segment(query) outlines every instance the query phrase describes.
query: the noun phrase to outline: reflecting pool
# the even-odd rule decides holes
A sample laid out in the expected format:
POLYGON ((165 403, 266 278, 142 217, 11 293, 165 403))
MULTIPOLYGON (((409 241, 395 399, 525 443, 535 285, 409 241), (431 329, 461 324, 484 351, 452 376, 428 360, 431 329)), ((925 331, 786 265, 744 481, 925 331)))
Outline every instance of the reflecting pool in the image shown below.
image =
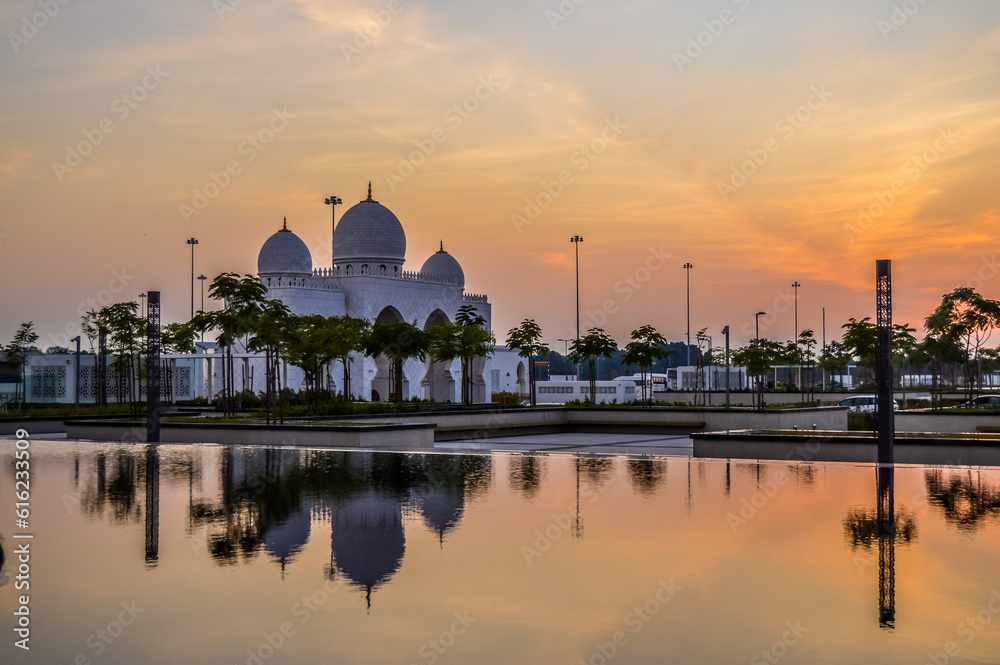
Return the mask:
POLYGON ((5 561, 0 576, 1 662, 60 664, 467 663, 934 663, 1000 663, 1000 469, 904 467, 878 473, 872 465, 738 461, 558 454, 409 454, 212 446, 130 445, 40 441, 31 443, 30 653, 14 647, 18 603, 16 541, 14 443, 0 441, 0 526, 5 561))

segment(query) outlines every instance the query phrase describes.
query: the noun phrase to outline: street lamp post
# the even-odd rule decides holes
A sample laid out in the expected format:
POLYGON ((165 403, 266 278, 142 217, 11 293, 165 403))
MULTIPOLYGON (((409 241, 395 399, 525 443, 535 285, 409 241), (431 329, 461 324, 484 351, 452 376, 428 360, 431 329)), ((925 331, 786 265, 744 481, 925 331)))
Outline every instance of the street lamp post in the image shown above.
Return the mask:
MULTIPOLYGON (((704 385, 707 395, 707 405, 711 406, 712 376, 712 365, 710 361, 708 368, 708 378, 704 385)), ((708 335, 698 335, 697 339, 699 342, 699 350, 701 342, 707 342, 708 346, 708 357, 711 358, 713 346, 712 345, 712 337, 708 335)), ((704 361, 702 358, 702 369, 704 369, 704 361)))
POLYGON ((569 241, 574 244, 576 257, 575 263, 576 267, 576 339, 580 339, 580 316, 579 293, 579 244, 583 242, 584 238, 578 235, 574 235, 569 241))
MULTIPOLYGON (((793 341, 797 347, 799 340, 798 341, 799 332, 797 317, 797 293, 801 285, 797 280, 792 285, 795 294, 794 301, 794 318, 795 336, 793 341)), ((801 377, 802 370, 801 361, 798 366, 797 379, 798 386, 801 386, 802 375, 801 377)), ((791 369, 790 367, 789 376, 789 382, 791 379, 791 369)))
POLYGON ((76 343, 75 360, 75 379, 74 383, 75 387, 75 403, 78 407, 80 400, 80 354, 81 336, 79 335, 69 340, 76 343))
MULTIPOLYGON (((826 329, 825 306, 822 309, 822 354, 825 355, 826 347, 826 329)), ((822 389, 824 393, 826 389, 825 384, 825 367, 822 371, 823 383, 822 389)))
POLYGON ((201 304, 200 311, 204 312, 204 284, 207 279, 207 275, 201 274, 197 278, 201 283, 201 304))
POLYGON ((192 319, 194 316, 194 281, 195 277, 194 272, 194 246, 200 243, 196 238, 192 237, 187 240, 187 244, 191 245, 191 307, 190 307, 192 319))
POLYGON ((566 339, 560 338, 556 341, 560 341, 564 342, 564 357, 568 359, 568 345, 570 341, 573 341, 570 339, 566 339))
MULTIPOLYGON (((204 312, 204 286, 207 279, 207 275, 201 274, 197 278, 201 283, 201 306, 200 311, 204 312)), ((204 330, 201 333, 201 341, 204 342, 204 330)))
MULTIPOLYGON (((579 286, 579 244, 583 242, 584 238, 578 235, 574 235, 570 240, 575 245, 576 263, 575 261, 576 269, 576 339, 580 340, 580 309, 579 286)), ((577 375, 577 379, 579 379, 579 366, 576 370, 577 375)))
POLYGON ((331 196, 325 199, 325 204, 330 205, 332 213, 331 251, 331 269, 335 267, 334 250, 333 242, 335 231, 335 207, 342 204, 342 201, 339 197, 331 196))
POLYGON ((146 292, 139 294, 140 300, 140 312, 145 319, 146 314, 145 303, 145 299, 147 296, 146 292))
POLYGON ((756 329, 755 338, 755 342, 759 341, 759 316, 767 314, 765 312, 761 311, 755 314, 755 323, 756 329))
POLYGON ((690 323, 690 271, 694 266, 689 262, 684 264, 683 268, 686 270, 687 280, 687 329, 686 333, 687 345, 687 365, 691 367, 691 346, 690 323))
POLYGON ((797 344, 799 331, 797 319, 797 293, 801 285, 797 280, 791 285, 794 290, 794 321, 795 335, 794 340, 797 344))
POLYGON ((730 344, 729 327, 727 324, 721 332, 725 337, 725 378, 726 400, 725 404, 726 408, 730 408, 730 344))

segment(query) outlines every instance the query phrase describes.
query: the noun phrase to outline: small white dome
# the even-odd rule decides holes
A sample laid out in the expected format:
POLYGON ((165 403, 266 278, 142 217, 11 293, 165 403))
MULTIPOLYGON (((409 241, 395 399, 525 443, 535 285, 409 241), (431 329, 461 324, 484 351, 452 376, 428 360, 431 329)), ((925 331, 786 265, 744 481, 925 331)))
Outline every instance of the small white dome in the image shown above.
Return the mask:
POLYGON ((369 184, 369 197, 347 210, 336 225, 333 245, 335 263, 386 263, 401 265, 405 261, 406 239, 402 225, 396 216, 387 208, 371 198, 371 189, 369 184))
POLYGON ((287 228, 287 221, 282 229, 272 235, 263 245, 258 256, 258 274, 289 274, 312 275, 312 264, 311 255, 305 243, 296 235, 287 228))
POLYGON ((444 277, 454 282, 459 286, 464 288, 465 282, 464 270, 456 259, 443 249, 443 241, 440 250, 429 257, 424 263, 420 271, 423 274, 444 277))

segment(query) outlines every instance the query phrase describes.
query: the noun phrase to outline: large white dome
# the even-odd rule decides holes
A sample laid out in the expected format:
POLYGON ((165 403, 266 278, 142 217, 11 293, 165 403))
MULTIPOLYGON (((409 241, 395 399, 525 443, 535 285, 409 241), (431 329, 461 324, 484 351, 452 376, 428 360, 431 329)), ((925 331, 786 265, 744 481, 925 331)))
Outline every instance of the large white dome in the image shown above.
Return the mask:
POLYGON ((465 282, 464 272, 458 261, 451 255, 443 249, 443 241, 440 250, 432 255, 426 260, 421 268, 420 272, 425 275, 443 277, 451 281, 464 288, 465 282))
POLYGON ((287 221, 282 229, 272 235, 263 245, 258 256, 258 274, 289 274, 312 275, 312 264, 311 255, 305 243, 296 235, 287 228, 287 221))
POLYGON ((405 260, 406 242, 405 233, 399 220, 390 210, 371 198, 371 190, 369 184, 369 197, 347 210, 336 225, 333 246, 336 264, 374 264, 383 263, 401 265, 405 260))

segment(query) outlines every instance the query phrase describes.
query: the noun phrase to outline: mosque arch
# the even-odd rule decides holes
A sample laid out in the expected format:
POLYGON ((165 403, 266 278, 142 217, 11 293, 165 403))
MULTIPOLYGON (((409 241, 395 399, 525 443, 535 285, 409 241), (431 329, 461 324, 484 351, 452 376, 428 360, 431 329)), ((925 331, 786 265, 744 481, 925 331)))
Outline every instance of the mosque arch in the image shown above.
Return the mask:
POLYGON ((526 384, 526 373, 524 361, 519 361, 516 372, 518 391, 519 395, 523 395, 527 393, 526 384))
MULTIPOLYGON (((371 401, 391 400, 393 383, 392 366, 390 360, 384 356, 380 355, 374 358, 376 369, 371 382, 371 401)), ((375 323, 384 324, 402 323, 404 320, 400 312, 394 306, 385 306, 375 319, 375 323)), ((403 383, 404 400, 409 393, 408 383, 404 372, 403 383)))
MULTIPOLYGON (((452 362, 439 362, 428 356, 425 365, 426 371, 422 383, 425 398, 440 402, 452 402, 455 398, 455 379, 451 372, 452 362)), ((433 311, 427 318, 423 327, 425 331, 450 322, 448 316, 439 308, 433 311)))

